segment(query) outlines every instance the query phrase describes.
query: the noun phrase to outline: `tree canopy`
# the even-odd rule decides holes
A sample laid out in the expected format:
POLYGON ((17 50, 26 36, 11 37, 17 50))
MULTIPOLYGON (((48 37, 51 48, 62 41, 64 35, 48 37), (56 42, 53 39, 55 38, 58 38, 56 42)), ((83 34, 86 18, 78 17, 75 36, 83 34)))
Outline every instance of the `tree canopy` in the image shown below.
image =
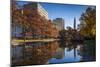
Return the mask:
POLYGON ((88 7, 85 12, 81 14, 80 21, 81 22, 80 25, 80 33, 84 36, 91 37, 95 37, 96 33, 96 7, 88 7))
MULTIPOLYGON (((12 25, 11 23, 12 27, 13 27, 17 25, 17 24, 21 26, 21 27, 25 29, 25 32, 23 33, 32 33, 32 35, 36 35, 34 36, 39 35, 49 37, 54 37, 54 38, 58 36, 58 31, 52 22, 53 21, 50 21, 46 19, 40 15, 39 14, 37 11, 29 6, 30 7, 25 7, 29 5, 31 4, 26 4, 22 7, 24 8, 19 8, 21 9, 17 8, 16 2, 15 1, 11 4, 13 5, 12 8, 12 25)), ((34 3, 30 3, 33 5, 34 5, 34 3)))

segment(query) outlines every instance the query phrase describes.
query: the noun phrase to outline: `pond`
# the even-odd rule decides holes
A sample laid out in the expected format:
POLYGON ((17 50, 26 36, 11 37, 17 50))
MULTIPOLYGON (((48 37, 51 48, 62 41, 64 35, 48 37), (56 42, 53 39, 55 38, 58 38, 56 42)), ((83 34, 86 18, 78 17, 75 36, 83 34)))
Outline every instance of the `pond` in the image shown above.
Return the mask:
POLYGON ((69 44, 66 42, 32 42, 30 43, 26 43, 20 44, 17 46, 12 47, 12 65, 37 65, 46 64, 50 64, 65 63, 79 62, 88 61, 95 61, 95 57, 91 55, 88 51, 89 51, 86 44, 74 42, 69 44))

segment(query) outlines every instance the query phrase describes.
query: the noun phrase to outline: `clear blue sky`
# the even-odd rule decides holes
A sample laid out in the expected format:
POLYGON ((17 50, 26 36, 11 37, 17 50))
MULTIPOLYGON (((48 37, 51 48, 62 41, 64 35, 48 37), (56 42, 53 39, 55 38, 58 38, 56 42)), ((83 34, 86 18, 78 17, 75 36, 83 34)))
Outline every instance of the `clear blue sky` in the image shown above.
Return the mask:
MULTIPOLYGON (((76 19, 76 24, 79 24, 80 23, 79 20, 80 17, 83 12, 85 12, 85 11, 88 6, 86 5, 78 5, 68 4, 64 4, 50 3, 40 3, 43 7, 48 13, 49 19, 54 20, 52 19, 59 18, 63 18, 65 22, 65 29, 68 25, 69 26, 73 27, 74 20, 74 16, 76 19)), ((27 2, 26 0, 26 2, 24 1, 20 1, 18 2, 20 6, 21 5, 28 3, 27 2)))

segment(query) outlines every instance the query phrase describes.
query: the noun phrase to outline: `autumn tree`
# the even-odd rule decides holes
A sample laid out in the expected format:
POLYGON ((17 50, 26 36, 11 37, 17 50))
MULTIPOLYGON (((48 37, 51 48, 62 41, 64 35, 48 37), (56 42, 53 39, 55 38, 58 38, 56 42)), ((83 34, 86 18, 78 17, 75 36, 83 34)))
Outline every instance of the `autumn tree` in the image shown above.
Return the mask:
POLYGON ((12 15, 13 13, 12 18, 13 22, 12 20, 12 25, 15 25, 12 27, 16 26, 16 24, 20 25, 21 26, 23 30, 22 34, 23 34, 25 38, 26 34, 26 33, 30 33, 33 35, 30 35, 34 38, 46 38, 44 37, 52 38, 50 37, 55 38, 57 37, 59 32, 58 31, 52 22, 46 19, 44 19, 46 18, 40 15, 39 14, 36 7, 35 9, 34 6, 36 3, 32 2, 32 3, 25 4, 21 7, 18 7, 18 6, 15 1, 12 8, 12 15))
POLYGON ((96 7, 88 7, 84 13, 83 12, 80 18, 80 23, 81 21, 80 26, 80 32, 83 36, 88 37, 95 37, 96 33, 96 7))

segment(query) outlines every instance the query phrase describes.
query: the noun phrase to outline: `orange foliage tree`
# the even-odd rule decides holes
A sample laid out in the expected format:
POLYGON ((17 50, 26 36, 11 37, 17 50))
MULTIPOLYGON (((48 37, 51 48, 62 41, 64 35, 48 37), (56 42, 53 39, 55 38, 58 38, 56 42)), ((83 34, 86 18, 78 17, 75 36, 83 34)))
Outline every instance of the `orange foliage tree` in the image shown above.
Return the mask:
MULTIPOLYGON (((12 9, 12 28, 14 25, 15 27, 17 23, 19 25, 23 27, 21 28, 25 28, 22 30, 26 30, 22 33, 26 34, 24 33, 29 33, 29 31, 32 35, 34 39, 36 35, 37 37, 38 38, 42 38, 40 37, 49 38, 56 38, 58 36, 59 32, 58 31, 54 26, 53 22, 50 21, 46 19, 40 15, 39 14, 36 9, 34 9, 31 7, 25 7, 29 5, 30 4, 27 4, 23 5, 23 8, 18 9, 15 1, 14 3, 13 1, 12 6, 13 4, 12 9)), ((33 3, 29 3, 33 5, 35 4, 33 3)))

